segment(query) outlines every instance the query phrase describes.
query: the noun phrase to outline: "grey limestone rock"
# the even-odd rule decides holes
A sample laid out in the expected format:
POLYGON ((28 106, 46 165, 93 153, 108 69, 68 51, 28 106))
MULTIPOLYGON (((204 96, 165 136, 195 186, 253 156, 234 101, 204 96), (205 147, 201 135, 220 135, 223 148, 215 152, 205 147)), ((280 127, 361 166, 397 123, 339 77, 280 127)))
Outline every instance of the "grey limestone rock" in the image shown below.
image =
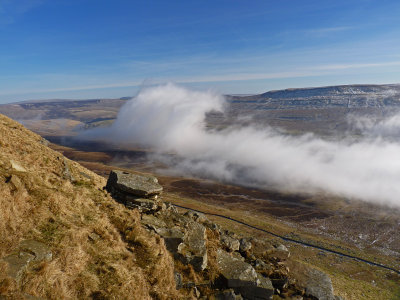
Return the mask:
POLYGON ((240 239, 240 252, 245 252, 251 249, 252 248, 252 244, 251 243, 248 239, 244 238, 240 239))
POLYGON ((306 294, 314 297, 320 300, 335 300, 335 295, 334 297, 332 283, 330 278, 327 274, 323 272, 313 268, 309 268, 309 270, 305 274, 304 278, 306 294))
POLYGON ((232 256, 225 251, 219 249, 217 252, 217 264, 222 276, 225 280, 228 288, 233 288, 236 292, 241 294, 247 299, 271 299, 274 291, 271 281, 257 273, 251 265, 239 259, 232 256))
POLYGON ((238 251, 240 246, 240 242, 236 239, 227 235, 223 234, 220 239, 222 245, 228 249, 230 251, 238 251))
POLYGON ((156 229, 156 231, 160 236, 164 238, 167 249, 175 256, 179 255, 178 254, 179 247, 183 241, 184 235, 183 231, 178 227, 174 227, 172 228, 162 228, 156 229))
POLYGON ((8 263, 9 269, 8 267, 9 276, 14 278, 18 280, 22 273, 28 266, 30 262, 35 261, 44 261, 42 260, 50 261, 52 258, 52 253, 48 247, 44 244, 40 242, 33 240, 22 240, 15 251, 2 259, 8 263))
POLYGON ((207 266, 207 260, 206 235, 206 231, 205 227, 201 224, 197 222, 192 221, 187 224, 187 227, 183 244, 179 251, 186 259, 188 263, 192 264, 196 271, 200 271, 204 270, 207 266))
POLYGON ((247 299, 251 300, 264 299, 271 299, 273 294, 274 294, 274 288, 272 284, 270 279, 262 276, 263 275, 257 274, 258 279, 257 284, 256 286, 248 286, 240 287, 239 290, 242 295, 247 299))
POLYGON ((107 182, 107 189, 111 192, 118 191, 139 197, 148 197, 158 195, 162 192, 162 185, 158 184, 158 180, 154 176, 149 176, 139 175, 127 172, 116 170, 110 172, 109 178, 107 182))
POLYGON ((235 288, 245 286, 256 286, 257 280, 257 274, 253 267, 249 264, 231 256, 230 254, 223 250, 219 249, 217 251, 217 264, 220 271, 222 275, 226 281, 228 287, 235 288))
POLYGON ((153 230, 156 231, 160 228, 164 228, 167 226, 165 222, 163 220, 152 215, 150 215, 142 214, 141 221, 142 224, 148 228, 153 230))

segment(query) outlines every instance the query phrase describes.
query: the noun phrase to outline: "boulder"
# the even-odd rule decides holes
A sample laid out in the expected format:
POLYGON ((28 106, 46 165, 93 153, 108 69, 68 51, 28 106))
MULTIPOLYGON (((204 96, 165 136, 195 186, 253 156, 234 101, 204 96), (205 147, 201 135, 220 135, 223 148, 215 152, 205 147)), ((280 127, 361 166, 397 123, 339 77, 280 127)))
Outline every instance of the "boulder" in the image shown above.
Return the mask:
POLYGON ((240 247, 240 242, 236 239, 227 235, 223 234, 220 238, 221 244, 230 251, 238 251, 240 247))
POLYGON ((253 267, 249 264, 231 256, 230 254, 223 250, 219 249, 217 251, 217 264, 220 272, 226 282, 228 288, 236 288, 246 286, 256 286, 258 277, 256 272, 253 267))
POLYGON ((290 253, 288 249, 283 245, 282 244, 277 247, 273 249, 270 249, 269 254, 269 256, 280 261, 284 261, 290 257, 290 253))
POLYGON ((162 192, 162 186, 158 182, 157 178, 151 176, 139 175, 127 172, 116 170, 110 172, 106 187, 108 191, 112 193, 116 191, 139 197, 143 197, 147 198, 158 195, 162 192))
POLYGON ((240 252, 245 252, 249 251, 252 247, 252 243, 247 239, 246 238, 242 238, 241 240, 240 238, 240 246, 239 248, 240 252))
POLYGON ((315 297, 316 299, 323 300, 335 300, 335 297, 333 291, 332 283, 330 277, 325 273, 319 270, 312 268, 308 267, 303 273, 301 277, 299 277, 299 283, 305 287, 305 294, 309 296, 315 297))
POLYGON ((184 235, 183 231, 178 227, 174 227, 172 228, 162 228, 156 229, 156 231, 160 236, 164 238, 165 243, 167 250, 171 252, 174 256, 177 259, 179 247, 183 241, 184 235))
POLYGON ((257 274, 258 277, 257 286, 248 286, 240 287, 239 290, 242 295, 247 299, 251 300, 266 299, 272 299, 272 295, 274 294, 274 288, 270 279, 262 276, 263 275, 257 274))
POLYGON ((177 212, 171 211, 158 211, 158 213, 154 215, 142 215, 142 223, 148 228, 152 229, 162 237, 164 238, 168 250, 173 254, 174 258, 179 260, 185 264, 191 264, 196 271, 203 271, 207 266, 208 256, 207 258, 206 237, 206 230, 205 226, 198 222, 193 220, 193 213, 187 213, 183 215, 177 212))
POLYGON ((44 261, 42 260, 50 261, 52 258, 52 253, 46 245, 40 242, 33 240, 25 240, 21 241, 17 249, 12 253, 2 259, 9 264, 8 272, 9 276, 14 278, 18 280, 22 273, 32 261, 44 261))
POLYGON ((185 257, 186 262, 192 265, 196 271, 203 271, 207 266, 207 260, 206 235, 206 231, 205 227, 201 224, 197 222, 192 221, 187 224, 187 228, 185 234, 184 241, 179 250, 179 253, 185 257))
POLYGON ((219 249, 217 252, 217 264, 223 278, 228 288, 233 288, 236 292, 241 294, 247 299, 271 299, 274 291, 272 284, 270 280, 257 273, 251 265, 243 261, 232 256, 225 251, 219 249))

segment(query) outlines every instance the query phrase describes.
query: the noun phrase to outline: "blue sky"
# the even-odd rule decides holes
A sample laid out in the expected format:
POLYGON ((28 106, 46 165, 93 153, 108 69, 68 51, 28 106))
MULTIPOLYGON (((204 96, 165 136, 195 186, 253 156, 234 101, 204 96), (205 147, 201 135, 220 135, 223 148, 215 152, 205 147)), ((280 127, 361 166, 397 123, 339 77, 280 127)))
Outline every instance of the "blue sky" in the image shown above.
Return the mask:
POLYGON ((198 89, 211 89, 224 93, 255 93, 284 88, 360 83, 400 83, 400 1, 371 0, 345 1, 281 0, 277 1, 261 0, 244 1, 232 0, 139 1, 67 0, 0 0, 0 103, 31 99, 68 98, 99 98, 132 96, 143 86, 171 81, 198 89))

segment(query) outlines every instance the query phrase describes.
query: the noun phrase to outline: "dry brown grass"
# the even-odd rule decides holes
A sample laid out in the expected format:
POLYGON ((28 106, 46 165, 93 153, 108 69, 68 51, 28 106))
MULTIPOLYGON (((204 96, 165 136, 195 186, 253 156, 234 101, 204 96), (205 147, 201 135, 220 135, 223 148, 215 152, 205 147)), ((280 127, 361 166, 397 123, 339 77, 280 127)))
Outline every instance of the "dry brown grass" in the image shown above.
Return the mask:
POLYGON ((33 239, 46 243, 53 252, 53 259, 49 262, 31 263, 18 282, 7 276, 7 265, 0 260, 0 294, 15 299, 21 298, 24 293, 49 299, 164 299, 179 298, 173 276, 173 260, 166 250, 163 240, 150 234, 141 227, 139 222, 140 216, 136 211, 129 210, 117 203, 103 190, 106 180, 72 161, 66 160, 71 174, 75 180, 71 182, 65 174, 64 157, 40 143, 41 137, 27 130, 21 125, 0 114, 0 258, 14 251, 22 239, 33 239), (11 167, 11 159, 19 163, 27 172, 20 172, 11 167))

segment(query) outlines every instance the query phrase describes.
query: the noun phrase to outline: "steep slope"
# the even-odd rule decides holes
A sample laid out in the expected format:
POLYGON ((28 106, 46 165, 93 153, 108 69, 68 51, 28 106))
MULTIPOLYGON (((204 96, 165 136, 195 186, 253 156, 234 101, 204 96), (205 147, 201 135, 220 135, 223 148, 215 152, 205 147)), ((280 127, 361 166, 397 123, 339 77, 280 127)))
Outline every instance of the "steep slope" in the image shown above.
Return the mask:
POLYGON ((115 202, 103 189, 105 182, 103 178, 64 157, 59 153, 48 148, 45 140, 7 117, 0 114, 0 259, 0 296, 18 299, 31 296, 50 299, 83 299, 87 298, 102 299, 120 299, 179 298, 176 291, 173 270, 173 262, 164 245, 162 239, 150 234, 141 227, 139 213, 115 202), (35 245, 40 245, 46 254, 45 259, 39 257, 35 245), (34 258, 22 261, 25 256, 34 258))

